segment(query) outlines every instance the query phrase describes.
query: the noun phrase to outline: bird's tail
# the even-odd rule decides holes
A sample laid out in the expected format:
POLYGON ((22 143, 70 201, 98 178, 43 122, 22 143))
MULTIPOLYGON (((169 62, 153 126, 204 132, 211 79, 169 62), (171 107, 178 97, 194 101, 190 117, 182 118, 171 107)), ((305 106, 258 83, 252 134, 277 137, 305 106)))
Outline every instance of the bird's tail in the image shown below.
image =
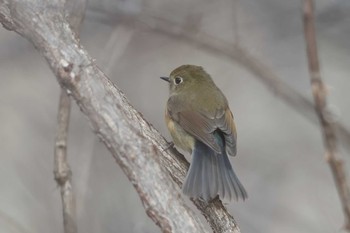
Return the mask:
POLYGON ((247 197, 247 193, 235 174, 224 148, 222 154, 217 153, 200 141, 196 141, 196 144, 192 154, 192 161, 183 186, 183 193, 191 197, 198 198, 202 198, 207 201, 212 199, 219 195, 221 199, 229 201, 233 199, 237 201, 240 199, 245 200, 247 197))

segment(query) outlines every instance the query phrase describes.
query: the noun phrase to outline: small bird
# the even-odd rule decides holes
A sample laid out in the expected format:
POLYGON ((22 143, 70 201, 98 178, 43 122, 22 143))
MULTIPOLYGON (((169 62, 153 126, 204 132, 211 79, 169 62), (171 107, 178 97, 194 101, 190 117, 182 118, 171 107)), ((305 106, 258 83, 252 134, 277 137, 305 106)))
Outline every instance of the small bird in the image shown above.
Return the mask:
POLYGON ((201 66, 189 65, 182 65, 171 72, 170 77, 160 77, 169 83, 170 94, 167 104, 165 114, 166 124, 176 146, 192 154, 192 159, 189 170, 182 188, 185 195, 196 198, 201 198, 207 201, 214 199, 217 195, 224 200, 229 201, 247 198, 247 193, 235 174, 228 157, 236 155, 237 134, 233 116, 229 108, 227 100, 222 92, 215 84, 210 76, 201 66))

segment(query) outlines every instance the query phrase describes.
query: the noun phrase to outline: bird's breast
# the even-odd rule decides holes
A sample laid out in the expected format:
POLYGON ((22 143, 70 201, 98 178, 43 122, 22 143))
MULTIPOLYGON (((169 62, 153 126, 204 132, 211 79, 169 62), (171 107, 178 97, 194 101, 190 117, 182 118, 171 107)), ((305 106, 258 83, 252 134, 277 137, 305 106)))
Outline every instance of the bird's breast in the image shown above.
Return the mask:
POLYGON ((184 130, 178 123, 171 119, 171 118, 167 111, 166 110, 165 117, 165 118, 167 126, 172 138, 175 145, 183 150, 187 151, 187 152, 191 153, 194 147, 195 141, 194 137, 193 137, 184 130))

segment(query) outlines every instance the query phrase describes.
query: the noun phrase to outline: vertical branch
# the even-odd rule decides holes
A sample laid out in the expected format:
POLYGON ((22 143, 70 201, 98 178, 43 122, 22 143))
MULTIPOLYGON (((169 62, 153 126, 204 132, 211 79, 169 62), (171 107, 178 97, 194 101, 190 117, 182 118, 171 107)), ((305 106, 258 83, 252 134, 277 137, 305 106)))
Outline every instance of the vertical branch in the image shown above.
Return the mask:
POLYGON ((334 125, 325 117, 326 109, 326 96, 327 92, 320 75, 320 71, 317 52, 314 22, 314 8, 312 0, 304 0, 303 12, 304 20, 304 29, 307 51, 309 69, 311 82, 312 92, 315 104, 315 110, 319 119, 323 134, 323 139, 326 151, 326 157, 329 163, 340 199, 345 217, 345 229, 350 232, 350 197, 349 188, 347 184, 343 163, 337 156, 337 142, 334 125))
POLYGON ((69 165, 67 161, 67 141, 69 121, 70 112, 71 106, 71 102, 69 97, 63 89, 61 89, 58 114, 57 128, 56 137, 54 157, 54 173, 55 179, 57 183, 60 187, 63 210, 63 214, 64 230, 65 233, 77 233, 76 215, 74 194, 72 190, 71 177, 71 171, 69 165))
MULTIPOLYGON (((71 101, 68 95, 64 89, 61 88, 58 112, 54 156, 54 176, 56 181, 60 188, 62 204, 64 231, 66 233, 77 233, 77 224, 75 196, 73 191, 71 177, 72 173, 67 160, 67 145, 69 122, 71 107, 71 101)), ((72 1, 66 1, 64 6, 70 25, 78 37, 79 35, 79 30, 85 14, 86 4, 86 0, 76 0, 72 1)))

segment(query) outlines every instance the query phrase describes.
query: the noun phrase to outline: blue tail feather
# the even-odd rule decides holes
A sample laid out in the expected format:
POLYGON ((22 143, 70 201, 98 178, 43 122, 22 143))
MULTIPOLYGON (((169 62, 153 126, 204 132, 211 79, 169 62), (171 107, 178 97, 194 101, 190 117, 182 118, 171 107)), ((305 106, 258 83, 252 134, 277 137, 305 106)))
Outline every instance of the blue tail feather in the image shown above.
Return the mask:
MULTIPOLYGON (((233 199, 237 200, 240 199, 245 200, 247 197, 247 193, 235 173, 232 167, 225 149, 224 148, 224 143, 218 144, 222 146, 222 154, 217 153, 200 141, 196 141, 195 148, 192 153, 192 161, 183 186, 183 192, 190 197, 201 198, 208 201, 219 195, 221 199, 230 201, 233 199)), ((218 136, 218 142, 222 142, 223 138, 218 136)))

